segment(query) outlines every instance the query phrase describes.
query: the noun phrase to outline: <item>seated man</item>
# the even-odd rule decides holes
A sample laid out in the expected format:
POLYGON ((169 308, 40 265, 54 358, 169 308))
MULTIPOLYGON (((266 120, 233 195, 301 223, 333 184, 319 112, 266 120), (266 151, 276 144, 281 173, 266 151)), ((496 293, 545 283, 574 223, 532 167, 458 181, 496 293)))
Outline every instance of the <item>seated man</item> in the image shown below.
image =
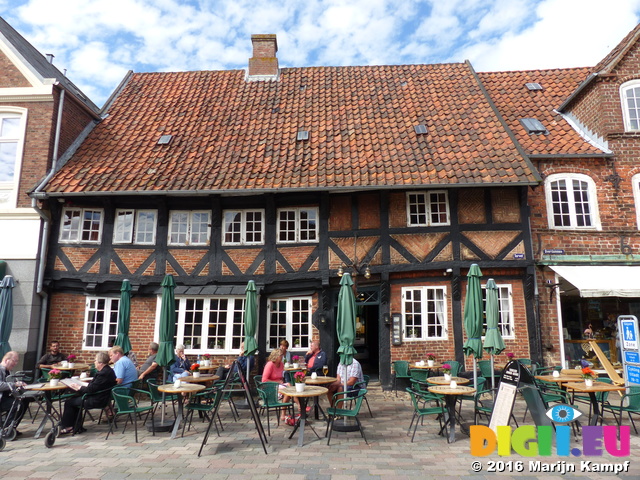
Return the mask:
POLYGON ((158 352, 159 346, 156 342, 151 342, 149 346, 149 356, 146 360, 140 367, 137 371, 139 380, 143 380, 146 378, 156 379, 159 372, 159 368, 158 364, 155 360, 158 352))
POLYGON ((117 385, 125 387, 133 387, 134 382, 136 382, 138 378, 137 372, 133 363, 129 358, 125 356, 121 346, 114 346, 109 350, 108 354, 111 361, 114 364, 113 369, 115 372, 117 385))
MULTIPOLYGON (((94 364, 97 371, 92 381, 85 388, 77 384, 70 384, 69 387, 77 391, 77 395, 72 397, 65 401, 63 413, 61 420, 61 434, 65 434, 72 433, 76 424, 79 412, 83 406, 81 397, 85 394, 95 394, 87 397, 85 401, 84 408, 102 408, 108 405, 111 398, 111 393, 110 389, 117 385, 115 372, 109 365, 109 355, 104 352, 100 352, 96 355, 94 364)), ((84 431, 82 424, 77 425, 79 433, 84 431)))
MULTIPOLYGON (((0 412, 11 412, 11 417, 7 417, 4 423, 6 425, 15 420, 16 434, 21 436, 21 432, 17 431, 17 427, 28 407, 26 399, 21 400, 22 406, 17 411, 18 415, 15 419, 16 410, 11 410, 14 403, 14 398, 11 394, 11 387, 7 381, 7 377, 11 376, 11 370, 19 363, 19 354, 14 351, 9 351, 4 356, 0 364, 0 412)), ((15 386, 23 386, 24 382, 15 382, 15 386)))
POLYGON ((325 352, 320 348, 320 344, 318 340, 313 340, 310 345, 309 351, 305 354, 305 361, 309 374, 315 373, 321 376, 323 366, 327 364, 327 357, 325 352))
POLYGON ((337 380, 327 386, 328 390, 327 397, 332 407, 333 405, 333 398, 334 394, 344 390, 344 378, 347 377, 347 388, 348 396, 354 396, 360 388, 354 385, 365 380, 364 379, 362 369, 360 364, 354 357, 350 366, 346 366, 341 363, 338 365, 337 372, 337 380))
MULTIPOLYGON (((249 362, 249 371, 253 370, 255 363, 255 355, 248 357, 244 355, 244 342, 241 342, 240 347, 240 356, 236 359, 240 368, 246 376, 247 372, 247 358, 249 362)), ((221 380, 226 378, 229 373, 231 366, 228 364, 223 366, 219 366, 215 374, 219 376, 221 380)))
POLYGON ((35 368, 52 368, 53 365, 67 359, 67 355, 62 353, 60 347, 60 343, 57 341, 52 341, 50 345, 50 352, 43 355, 38 362, 35 368))
POLYGON ((174 361, 170 367, 170 373, 172 376, 172 381, 175 381, 180 378, 190 375, 190 371, 191 363, 187 358, 184 351, 186 347, 183 345, 176 345, 176 353, 174 361))

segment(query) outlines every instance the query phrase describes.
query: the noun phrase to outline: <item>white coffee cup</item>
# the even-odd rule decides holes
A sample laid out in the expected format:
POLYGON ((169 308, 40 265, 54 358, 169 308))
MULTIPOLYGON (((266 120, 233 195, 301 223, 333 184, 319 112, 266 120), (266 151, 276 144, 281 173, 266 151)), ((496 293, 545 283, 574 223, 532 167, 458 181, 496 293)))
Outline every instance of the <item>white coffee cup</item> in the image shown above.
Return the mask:
POLYGON ((87 376, 86 372, 82 372, 80 375, 80 379, 84 379, 88 377, 87 376))
POLYGON ((69 363, 68 361, 62 361, 61 364, 62 367, 68 367, 69 363))
POLYGON ((457 382, 452 380, 450 383, 450 388, 454 389, 457 388, 457 382))
POLYGON ((552 373, 552 376, 557 378, 558 377, 560 376, 560 372, 556 370, 555 369, 552 373))
POLYGON ((318 373, 314 372, 311 374, 311 378, 313 379, 317 379, 317 374, 318 373))
POLYGON ((180 388, 181 386, 181 382, 182 384, 181 379, 180 381, 179 379, 174 382, 174 388, 180 388))

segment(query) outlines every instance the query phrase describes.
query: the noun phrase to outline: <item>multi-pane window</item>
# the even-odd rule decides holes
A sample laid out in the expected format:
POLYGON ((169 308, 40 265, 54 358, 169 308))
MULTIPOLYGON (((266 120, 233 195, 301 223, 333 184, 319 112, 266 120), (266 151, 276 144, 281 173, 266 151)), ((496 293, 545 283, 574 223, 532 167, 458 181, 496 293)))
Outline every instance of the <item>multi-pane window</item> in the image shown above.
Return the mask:
POLYGON ((171 211, 169 221, 169 245, 208 245, 210 237, 210 211, 171 211))
POLYGON ((15 206, 15 195, 17 188, 20 171, 22 153, 22 149, 26 115, 8 112, 4 113, 0 111, 0 207, 15 206))
MULTIPOLYGON (((502 336, 508 338, 514 338, 514 329, 513 310, 511 285, 497 285, 498 291, 498 306, 499 312, 498 327, 502 336)), ((483 306, 484 310, 483 327, 483 336, 486 335, 486 289, 483 285, 482 289, 483 295, 483 306)))
POLYGON ((289 298, 272 299, 269 303, 268 340, 268 347, 270 350, 278 348, 280 341, 286 339, 289 343, 291 348, 296 349, 308 349, 311 338, 312 301, 310 297, 295 297, 289 298))
POLYGON ((221 349, 227 352, 235 352, 239 350, 240 344, 244 339, 244 297, 182 297, 176 299, 177 328, 176 335, 176 343, 185 345, 187 351, 193 354, 203 353, 221 349))
POLYGON ((596 203, 595 185, 592 179, 585 175, 579 174, 553 174, 546 179, 546 196, 550 227, 560 229, 590 229, 599 228, 596 203))
POLYGON ((236 211, 228 210, 223 213, 224 222, 223 229, 223 244, 228 245, 239 245, 264 244, 264 210, 238 210, 236 211))
POLYGON ((632 176, 632 187, 635 201, 635 205, 637 221, 637 227, 640 231, 640 173, 632 176))
POLYGON ((118 312, 119 306, 119 298, 88 297, 86 302, 85 315, 83 345, 83 349, 107 349, 115 339, 117 335, 118 312))
POLYGON ((99 243, 101 239, 103 213, 103 209, 79 208, 64 208, 62 214, 62 222, 59 239, 61 243, 99 243))
POLYGON ((620 89, 623 114, 625 125, 625 130, 630 131, 635 131, 640 130, 640 84, 637 79, 623 85, 620 89))
POLYGON ((155 244, 155 237, 157 218, 157 210, 148 210, 121 209, 116 210, 114 226, 114 232, 113 243, 155 244))
POLYGON ((278 216, 277 233, 278 243, 318 242, 318 208, 288 208, 278 210, 278 216))
POLYGON ((446 287, 424 287, 405 287, 402 289, 404 330, 404 335, 405 339, 446 339, 448 334, 447 323, 446 287))
POLYGON ((409 226, 426 226, 449 225, 450 221, 448 195, 446 191, 430 191, 426 192, 413 192, 407 193, 407 214, 409 226))

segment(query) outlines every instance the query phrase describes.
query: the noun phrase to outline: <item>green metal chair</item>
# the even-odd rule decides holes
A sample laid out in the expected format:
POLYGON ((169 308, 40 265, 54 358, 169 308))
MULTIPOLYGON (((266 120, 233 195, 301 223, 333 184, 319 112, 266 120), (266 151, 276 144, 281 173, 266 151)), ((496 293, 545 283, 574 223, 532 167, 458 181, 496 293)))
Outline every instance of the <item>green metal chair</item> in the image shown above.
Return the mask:
POLYGON ((257 390, 260 397, 261 404, 261 408, 266 411, 268 430, 268 435, 270 436, 270 410, 276 410, 277 422, 279 426, 280 423, 280 414, 282 409, 289 410, 293 417, 293 401, 283 402, 279 400, 278 396, 279 382, 268 382, 263 382, 257 390))
POLYGON ((362 403, 367 391, 366 389, 361 388, 355 397, 344 397, 343 391, 334 395, 333 400, 334 407, 328 408, 327 410, 328 418, 327 429, 325 433, 326 437, 328 433, 328 439, 327 444, 329 446, 336 417, 353 418, 356 422, 362 437, 367 445, 368 445, 360 420, 358 418, 362 403), (349 402, 351 408, 340 408, 343 406, 347 406, 346 402, 349 402))
MULTIPOLYGON (((367 389, 370 380, 370 376, 368 375, 363 375, 364 381, 360 382, 358 382, 353 386, 357 386, 361 388, 367 389)), ((366 404, 371 417, 373 419, 373 415, 367 398, 365 394, 364 399, 364 401, 366 404)))
POLYGON ((164 393, 164 398, 163 393, 158 390, 158 385, 157 380, 153 379, 148 379, 147 381, 149 396, 150 394, 151 403, 154 408, 154 415, 159 405, 160 405, 164 402, 170 402, 172 406, 174 417, 176 416, 176 409, 177 395, 175 394, 164 393))
POLYGON ((620 427, 623 413, 627 413, 628 416, 634 428, 635 433, 639 434, 631 414, 640 415, 640 387, 636 386, 631 386, 629 389, 629 393, 624 394, 621 398, 619 404, 615 405, 610 402, 606 402, 603 406, 603 410, 609 411, 613 414, 618 426, 620 427))
POLYGON ((425 382, 429 375, 429 370, 421 369, 410 369, 410 375, 412 379, 420 381, 425 382))
POLYGON ((153 421, 154 406, 152 404, 145 406, 139 406, 134 394, 141 396, 149 396, 150 401, 150 393, 145 390, 117 387, 112 390, 112 395, 114 402, 115 410, 115 414, 110 422, 110 427, 105 440, 108 440, 109 436, 113 431, 113 427, 118 416, 123 415, 128 415, 122 433, 124 434, 128 422, 130 421, 134 424, 135 438, 136 443, 138 443, 137 417, 146 412, 148 418, 151 414, 152 430, 152 435, 155 435, 155 427, 153 421))
MULTIPOLYGON (((457 396, 458 404, 458 415, 461 415, 463 401, 469 401, 474 402, 475 407, 475 393, 468 395, 461 395, 457 396)), ((476 392, 480 391, 483 392, 491 388, 487 379, 483 377, 479 377, 477 380, 477 388, 476 392)))
POLYGON ((439 435, 446 431, 446 426, 444 426, 442 422, 445 416, 446 412, 443 399, 439 396, 431 394, 435 399, 429 398, 423 394, 411 388, 407 388, 406 390, 409 394, 413 404, 414 410, 411 422, 407 431, 407 436, 413 426, 413 432, 411 440, 413 444, 418 424, 424 416, 431 415, 436 415, 440 425, 439 435), (426 407, 425 404, 435 400, 437 405, 426 407))
POLYGON ((393 364, 394 375, 393 376, 394 385, 394 389, 396 393, 396 398, 398 392, 397 387, 397 383, 398 379, 405 380, 409 380, 412 378, 409 372, 409 361, 394 361, 393 364))
POLYGON ((491 367, 491 360, 481 360, 477 362, 480 372, 482 376, 487 382, 486 384, 488 388, 491 388, 492 382, 492 377, 494 377, 496 381, 495 382, 496 388, 498 387, 500 378, 501 378, 501 374, 497 374, 491 367))

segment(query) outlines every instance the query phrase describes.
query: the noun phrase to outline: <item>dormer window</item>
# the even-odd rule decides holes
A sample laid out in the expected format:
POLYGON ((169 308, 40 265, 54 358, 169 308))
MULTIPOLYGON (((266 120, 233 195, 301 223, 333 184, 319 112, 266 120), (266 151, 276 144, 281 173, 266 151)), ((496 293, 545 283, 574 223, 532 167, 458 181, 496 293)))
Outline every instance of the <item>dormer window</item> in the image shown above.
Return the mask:
POLYGON ((626 131, 640 131, 640 80, 633 80, 622 85, 620 91, 625 130, 626 131))

